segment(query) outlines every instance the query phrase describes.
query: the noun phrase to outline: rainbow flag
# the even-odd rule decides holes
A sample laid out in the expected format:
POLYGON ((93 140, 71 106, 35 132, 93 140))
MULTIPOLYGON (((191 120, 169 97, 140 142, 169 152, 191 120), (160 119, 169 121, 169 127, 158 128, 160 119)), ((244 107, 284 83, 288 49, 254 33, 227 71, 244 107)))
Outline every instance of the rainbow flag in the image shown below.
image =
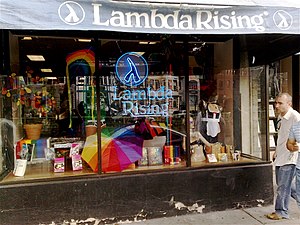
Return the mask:
MULTIPOLYGON (((83 49, 74 52, 70 54, 66 57, 66 64, 67 62, 66 69, 67 84, 68 92, 69 107, 70 119, 69 128, 73 127, 72 126, 72 100, 71 91, 70 86, 71 88, 70 80, 70 76, 69 69, 72 64, 74 64, 79 67, 83 65, 79 63, 81 62, 85 62, 89 67, 91 72, 91 76, 93 76, 95 72, 95 53, 90 49, 83 49)), ((90 79, 92 88, 94 87, 93 79, 90 79)), ((92 113, 94 111, 93 106, 94 108, 94 104, 92 104, 92 113)), ((93 103, 94 99, 92 99, 92 103, 93 103)))

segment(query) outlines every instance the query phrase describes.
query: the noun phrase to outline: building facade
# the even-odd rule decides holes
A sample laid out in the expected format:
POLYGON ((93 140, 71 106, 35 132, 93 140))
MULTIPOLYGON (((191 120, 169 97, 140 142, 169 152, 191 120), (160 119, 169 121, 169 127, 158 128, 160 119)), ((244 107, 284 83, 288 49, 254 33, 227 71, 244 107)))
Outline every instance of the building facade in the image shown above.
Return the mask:
POLYGON ((94 217, 106 222, 128 219, 178 215, 186 213, 203 212, 273 203, 273 175, 269 152, 276 146, 276 114, 273 103, 277 93, 288 92, 294 96, 294 109, 299 109, 299 6, 280 3, 251 5, 248 1, 238 5, 233 1, 230 5, 198 3, 191 1, 161 3, 99 0, 95 1, 53 1, 45 7, 41 1, 32 1, 26 6, 21 1, 2 1, 3 9, 0 15, 1 51, 1 116, 0 217, 4 224, 27 224, 94 217), (179 208, 177 203, 183 203, 184 207, 179 208))

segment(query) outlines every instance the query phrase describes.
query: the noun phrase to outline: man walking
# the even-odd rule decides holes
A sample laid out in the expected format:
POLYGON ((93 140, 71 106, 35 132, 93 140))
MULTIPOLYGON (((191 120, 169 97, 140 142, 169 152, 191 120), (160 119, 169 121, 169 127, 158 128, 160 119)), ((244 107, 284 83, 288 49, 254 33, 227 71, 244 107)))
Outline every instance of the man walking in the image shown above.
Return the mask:
POLYGON ((287 149, 287 142, 289 135, 290 130, 292 126, 300 120, 300 115, 297 111, 292 108, 292 97, 287 93, 281 93, 276 97, 275 106, 276 109, 279 114, 278 121, 278 135, 277 144, 275 152, 273 156, 275 168, 276 181, 277 187, 277 193, 275 204, 275 212, 266 215, 268 218, 273 220, 288 219, 289 217, 288 207, 291 194, 291 186, 295 171, 298 154, 296 151, 292 152, 287 149))
POLYGON ((300 150, 298 144, 299 142, 300 144, 300 122, 299 122, 295 124, 294 124, 291 129, 289 134, 289 138, 287 143, 287 147, 290 151, 294 151, 298 152, 298 158, 296 166, 295 181, 295 182, 296 183, 292 184, 291 195, 297 202, 298 207, 300 208, 300 156, 299 152, 300 150))

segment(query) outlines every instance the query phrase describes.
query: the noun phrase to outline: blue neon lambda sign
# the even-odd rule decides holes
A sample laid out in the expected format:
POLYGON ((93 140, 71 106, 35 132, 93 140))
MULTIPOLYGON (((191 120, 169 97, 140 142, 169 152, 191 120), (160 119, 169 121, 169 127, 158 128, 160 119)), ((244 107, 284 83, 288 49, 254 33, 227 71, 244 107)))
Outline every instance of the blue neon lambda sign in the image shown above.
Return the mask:
POLYGON ((123 54, 118 60, 115 67, 116 74, 121 83, 122 83, 127 86, 137 86, 144 82, 145 80, 148 76, 148 65, 145 59, 140 55, 134 52, 130 52, 123 54))
MULTIPOLYGON (((167 88, 162 85, 158 90, 154 90, 153 88, 149 86, 141 89, 137 88, 128 88, 119 93, 119 89, 117 86, 113 86, 113 95, 112 97, 113 101, 120 101, 122 108, 122 115, 132 116, 130 117, 160 116, 167 117, 169 112, 168 113, 169 105, 169 100, 173 98, 172 90, 167 88)), ((145 81, 148 76, 148 65, 146 61, 142 56, 137 53, 133 52, 129 52, 124 54, 118 59, 115 67, 116 75, 120 82, 125 85, 129 87, 136 87, 145 81)))

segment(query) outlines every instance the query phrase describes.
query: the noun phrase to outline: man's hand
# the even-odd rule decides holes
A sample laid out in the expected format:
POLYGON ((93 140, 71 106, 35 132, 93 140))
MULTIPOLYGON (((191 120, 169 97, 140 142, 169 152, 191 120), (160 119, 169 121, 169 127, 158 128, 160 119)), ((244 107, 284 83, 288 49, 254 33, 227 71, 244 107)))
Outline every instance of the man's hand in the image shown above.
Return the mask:
POLYGON ((297 143, 294 139, 288 139, 287 143, 286 144, 287 149, 290 151, 295 152, 293 151, 298 151, 299 149, 299 147, 297 143))

